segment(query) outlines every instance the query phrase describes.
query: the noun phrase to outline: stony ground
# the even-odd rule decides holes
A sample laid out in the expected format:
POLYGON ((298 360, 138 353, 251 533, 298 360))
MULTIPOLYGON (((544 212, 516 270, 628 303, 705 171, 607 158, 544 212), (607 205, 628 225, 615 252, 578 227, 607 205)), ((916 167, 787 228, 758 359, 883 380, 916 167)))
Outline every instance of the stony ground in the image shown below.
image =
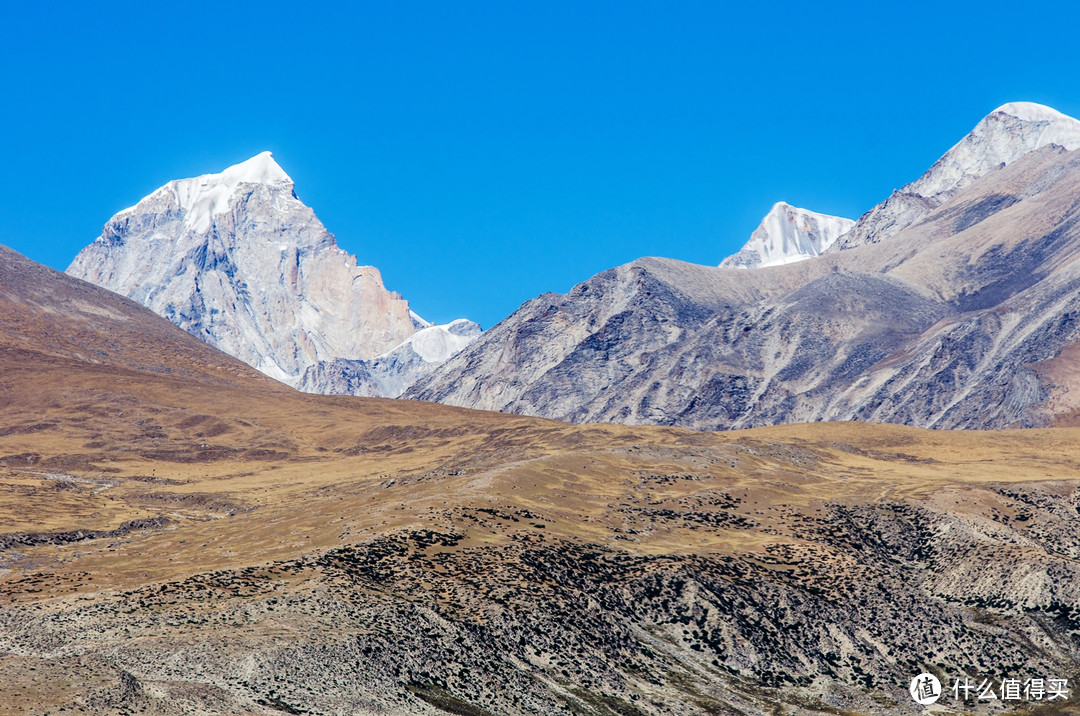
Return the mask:
MULTIPOLYGON (((443 487, 482 479, 458 468, 383 479, 369 512, 409 512, 411 523, 369 530, 348 506, 334 526, 336 544, 234 567, 199 570, 196 562, 183 578, 116 579, 105 566, 158 557, 153 543, 166 540, 176 560, 186 559, 184 533, 200 548, 221 539, 226 525, 271 512, 202 499, 185 504, 207 516, 199 531, 177 520, 143 523, 105 534, 17 534, 4 543, 11 568, 1 586, 0 643, 5 713, 632 714, 918 713, 905 688, 911 677, 928 669, 950 685, 952 678, 1074 676, 1080 659, 1080 487, 1074 480, 925 484, 893 486, 871 499, 837 485, 860 482, 860 461, 947 472, 945 466, 922 457, 834 443, 829 453, 770 440, 683 448, 635 445, 588 454, 585 484, 617 465, 680 464, 684 471, 627 470, 610 497, 585 510, 576 503, 590 495, 561 481, 513 502, 505 494, 543 475, 561 475, 566 455, 527 460, 510 471, 481 471, 490 500, 429 499, 443 487)), ((970 704, 970 712, 998 712, 1002 704, 970 704)), ((101 489, 76 482, 64 491, 101 489)))

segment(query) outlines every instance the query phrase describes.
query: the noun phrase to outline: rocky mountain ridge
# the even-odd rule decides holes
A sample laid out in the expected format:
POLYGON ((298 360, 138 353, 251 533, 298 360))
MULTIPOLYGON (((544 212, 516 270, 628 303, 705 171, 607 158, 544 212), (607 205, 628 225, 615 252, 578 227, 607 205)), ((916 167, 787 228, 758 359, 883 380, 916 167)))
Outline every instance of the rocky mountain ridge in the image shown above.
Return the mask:
POLYGON ((1080 337, 1075 321, 1080 272, 1080 155, 1047 138, 1071 143, 1075 121, 1024 104, 1012 112, 996 111, 926 174, 918 187, 939 192, 915 216, 879 205, 823 255, 808 261, 748 271, 728 271, 662 259, 644 259, 598 274, 565 295, 547 294, 529 302, 474 344, 406 392, 407 397, 581 422, 602 421, 721 429, 824 420, 871 420, 931 427, 972 428, 1030 427, 1071 421, 1079 405, 1080 383, 1068 359, 1080 337), (884 226, 877 217, 887 217, 891 228, 873 242, 851 239, 869 227, 884 226))

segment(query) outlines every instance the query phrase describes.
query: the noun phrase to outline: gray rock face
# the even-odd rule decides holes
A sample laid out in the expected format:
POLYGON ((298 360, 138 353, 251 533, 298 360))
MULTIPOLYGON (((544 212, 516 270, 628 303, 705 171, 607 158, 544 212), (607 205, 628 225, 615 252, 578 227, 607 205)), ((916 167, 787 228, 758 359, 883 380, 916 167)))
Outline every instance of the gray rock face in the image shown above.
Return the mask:
POLYGON ((422 380, 406 395, 440 402, 550 417, 575 422, 607 421, 637 424, 680 425, 711 429, 821 419, 820 393, 827 393, 838 381, 851 380, 885 355, 882 346, 916 336, 943 317, 945 309, 901 282, 868 274, 828 273, 791 292, 744 303, 726 291, 723 280, 730 272, 660 259, 645 259, 598 275, 565 296, 548 295, 533 300, 434 375, 422 380), (897 304, 909 307, 897 321, 892 311, 897 304), (572 331, 581 335, 575 340, 559 340, 572 331), (488 339, 497 343, 499 349, 484 349, 488 339))
MULTIPOLYGON (((410 312, 408 302, 384 287, 378 268, 358 265, 355 257, 343 251, 311 210, 297 198, 290 178, 266 152, 220 173, 170 182, 131 208, 112 217, 99 238, 82 250, 66 272, 135 300, 199 338, 276 379, 294 386, 303 381, 306 369, 318 365, 327 385, 334 383, 329 366, 341 359, 368 361, 394 349, 427 324, 410 312)), ((407 378, 384 373, 382 381, 396 390, 407 378)), ((409 367, 407 375, 422 372, 409 367)))
POLYGON ((420 380, 405 397, 582 422, 597 421, 719 429, 826 420, 874 420, 930 427, 994 428, 1048 425, 1080 410, 1080 378, 1070 367, 1069 352, 1080 336, 1080 153, 1046 145, 956 190, 913 225, 892 236, 799 263, 750 271, 727 271, 662 259, 643 259, 599 274, 564 295, 549 294, 530 301, 435 373, 420 380))

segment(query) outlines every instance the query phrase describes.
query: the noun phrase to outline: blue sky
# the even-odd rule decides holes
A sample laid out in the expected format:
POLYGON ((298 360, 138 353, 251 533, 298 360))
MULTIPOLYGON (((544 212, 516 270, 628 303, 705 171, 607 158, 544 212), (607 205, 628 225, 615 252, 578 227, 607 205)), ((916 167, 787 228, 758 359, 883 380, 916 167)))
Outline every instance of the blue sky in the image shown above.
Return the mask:
POLYGON ((111 216, 171 179, 215 172, 269 148, 342 247, 381 269, 387 287, 402 294, 422 316, 440 322, 464 315, 490 326, 544 290, 562 292, 598 271, 650 254, 713 265, 738 248, 776 200, 854 218, 923 171, 986 114, 1007 101, 1035 100, 1080 117, 1080 53, 1076 52, 1080 4, 1047 2, 1028 6, 990 2, 821 3, 621 2, 404 2, 380 3, 7 3, 0 13, 0 58, 4 67, 0 128, 5 147, 0 183, 1 243, 61 270, 111 216))

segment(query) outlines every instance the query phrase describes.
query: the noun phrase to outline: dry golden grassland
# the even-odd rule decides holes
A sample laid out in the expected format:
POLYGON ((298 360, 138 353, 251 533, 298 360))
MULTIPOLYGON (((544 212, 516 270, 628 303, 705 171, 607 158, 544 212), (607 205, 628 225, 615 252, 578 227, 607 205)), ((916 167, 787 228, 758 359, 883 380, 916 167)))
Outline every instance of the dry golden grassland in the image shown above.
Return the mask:
MULTIPOLYGON (((183 383, 86 371, 81 384, 41 388, 8 403, 0 446, 0 522, 6 535, 116 531, 132 521, 158 519, 162 525, 95 539, 25 545, 17 562, 6 565, 7 596, 20 599, 12 580, 31 572, 50 572, 53 596, 64 593, 69 579, 81 590, 128 586, 202 571, 294 557, 400 529, 431 528, 465 535, 462 545, 502 540, 513 530, 614 546, 644 553, 755 553, 771 543, 791 540, 793 513, 815 514, 824 502, 866 502, 909 499, 954 504, 956 510, 983 514, 995 498, 979 487, 989 483, 1052 482, 1067 490, 1080 478, 1080 429, 1052 429, 996 433, 932 431, 861 423, 797 425, 717 434, 630 426, 570 426, 550 421, 397 401, 306 396, 275 388, 223 387, 209 391, 183 383), (726 528, 715 520, 707 530, 692 519, 651 520, 656 509, 745 519, 767 529, 726 528), (474 520, 476 510, 534 514, 536 518, 474 520)), ((8 384, 37 376, 9 370, 8 384)))

